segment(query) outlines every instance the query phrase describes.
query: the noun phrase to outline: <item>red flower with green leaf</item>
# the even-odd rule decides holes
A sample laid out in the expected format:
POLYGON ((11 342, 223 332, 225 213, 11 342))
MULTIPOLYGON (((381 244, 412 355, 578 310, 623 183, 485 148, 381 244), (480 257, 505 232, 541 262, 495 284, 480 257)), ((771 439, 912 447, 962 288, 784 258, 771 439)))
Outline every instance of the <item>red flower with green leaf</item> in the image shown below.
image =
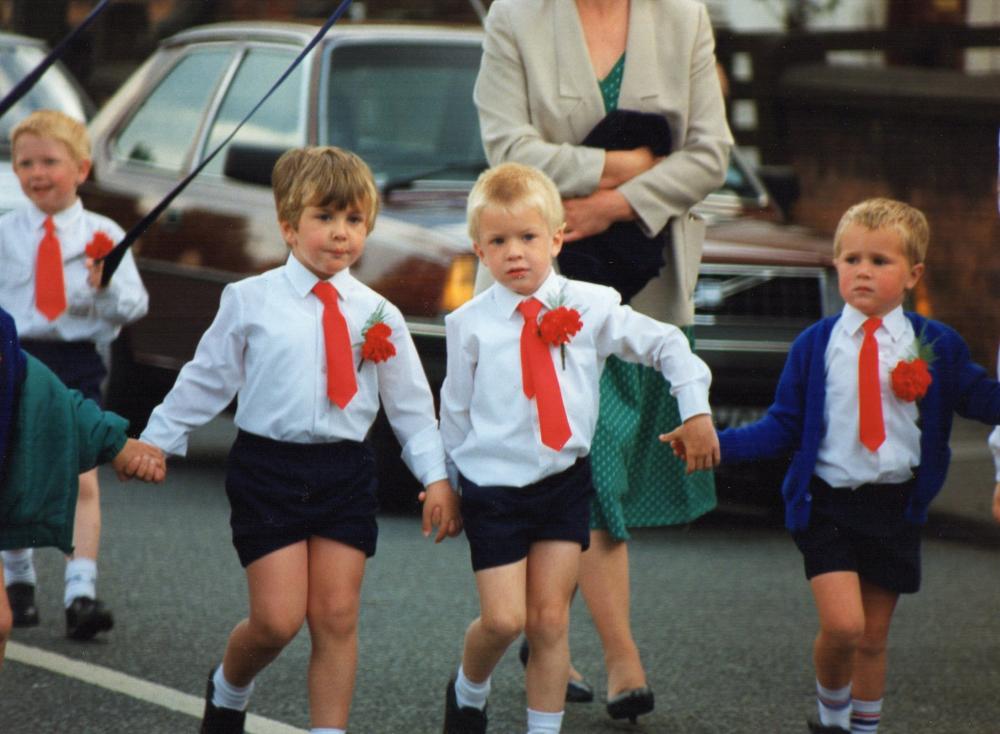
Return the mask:
POLYGON ((549 309, 541 318, 539 324, 539 335, 543 341, 553 346, 559 346, 562 366, 565 371, 565 347, 581 329, 583 325, 580 316, 580 312, 575 309, 565 306, 563 293, 561 291, 556 301, 548 305, 549 309))
POLYGON ((366 359, 376 364, 385 361, 396 355, 396 350, 390 339, 393 330, 385 321, 385 301, 382 301, 366 322, 362 330, 363 341, 361 345, 362 358, 358 366, 359 372, 366 359))
POLYGON ((906 402, 912 402, 922 399, 926 393, 933 380, 930 370, 930 366, 936 358, 932 343, 925 342, 923 331, 915 340, 910 349, 910 356, 900 360, 890 373, 890 381, 894 394, 900 399, 906 402))

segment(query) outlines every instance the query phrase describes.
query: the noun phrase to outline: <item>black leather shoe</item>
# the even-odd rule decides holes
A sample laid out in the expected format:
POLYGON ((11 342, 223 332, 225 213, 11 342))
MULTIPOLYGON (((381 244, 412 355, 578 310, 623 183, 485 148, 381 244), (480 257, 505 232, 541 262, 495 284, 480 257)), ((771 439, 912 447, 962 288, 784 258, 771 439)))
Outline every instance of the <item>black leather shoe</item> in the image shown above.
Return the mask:
POLYGON ((39 614, 35 602, 35 585, 21 582, 15 582, 6 587, 7 598, 11 609, 14 627, 32 627, 39 625, 39 614))
POLYGON ((109 631, 113 628, 113 616, 100 600, 80 596, 75 598, 66 610, 66 633, 67 637, 74 640, 83 641, 93 638, 97 633, 109 631))
POLYGON ((206 691, 205 706, 199 734, 243 734, 246 715, 246 712, 228 708, 215 706, 212 701, 214 696, 214 685, 213 681, 215 670, 214 667, 209 673, 206 691))
POLYGON ((487 730, 487 716, 485 708, 481 711, 473 707, 465 707, 459 708, 455 691, 455 679, 453 678, 449 681, 446 693, 446 704, 443 734, 485 734, 487 730))
POLYGON ((810 719, 806 721, 811 734, 850 734, 849 730, 841 727, 824 725, 813 719, 810 719))
POLYGON ((611 719, 628 719, 635 725, 638 716, 650 713, 654 708, 654 695, 649 686, 627 690, 622 692, 607 701, 606 709, 611 719))
MULTIPOLYGON (((575 680, 570 678, 567 684, 566 702, 571 703, 587 703, 594 701, 594 692, 593 688, 585 679, 575 680)), ((522 638, 518 654, 522 666, 526 667, 530 654, 530 649, 529 644, 526 638, 522 638)))

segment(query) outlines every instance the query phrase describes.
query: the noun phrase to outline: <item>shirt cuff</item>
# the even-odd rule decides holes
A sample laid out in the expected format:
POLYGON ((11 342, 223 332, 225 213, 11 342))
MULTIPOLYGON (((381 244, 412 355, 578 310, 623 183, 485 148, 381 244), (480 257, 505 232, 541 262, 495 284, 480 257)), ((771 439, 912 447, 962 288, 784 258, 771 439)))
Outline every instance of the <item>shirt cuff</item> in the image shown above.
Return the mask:
POLYGON ((711 410, 708 397, 708 391, 701 384, 692 384, 679 388, 675 393, 675 397, 677 401, 682 422, 696 415, 703 414, 711 414, 711 410))
POLYGON ((424 429, 410 439, 402 449, 402 459, 411 472, 420 482, 425 487, 432 482, 447 478, 443 445, 437 426, 433 424, 424 429))

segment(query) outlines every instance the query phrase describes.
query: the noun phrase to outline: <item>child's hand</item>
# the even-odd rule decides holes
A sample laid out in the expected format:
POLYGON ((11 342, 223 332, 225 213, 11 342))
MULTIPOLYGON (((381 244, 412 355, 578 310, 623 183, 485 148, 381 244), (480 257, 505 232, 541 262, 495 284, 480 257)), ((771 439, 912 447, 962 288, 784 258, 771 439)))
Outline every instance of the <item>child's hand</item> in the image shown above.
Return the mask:
POLYGON ((994 519, 1000 524, 1000 482, 998 482, 995 489, 993 498, 992 511, 994 519))
POLYGON ((94 260, 93 258, 87 257, 85 260, 85 264, 88 273, 87 278, 87 282, 90 287, 96 289, 102 289, 101 283, 103 271, 104 260, 94 260))
POLYGON ((133 439, 127 439, 126 444, 111 462, 121 482, 134 477, 144 481, 159 483, 164 480, 166 473, 166 461, 163 452, 155 446, 133 439))
POLYGON ((700 414, 690 418, 675 430, 659 436, 661 442, 670 443, 675 455, 686 462, 686 470, 688 474, 698 470, 708 469, 718 465, 720 460, 720 449, 718 437, 709 414, 700 414))
POLYGON ((423 503, 422 524, 422 531, 425 537, 429 536, 434 525, 438 528, 434 543, 439 543, 446 537, 455 537, 462 531, 462 522, 459 510, 459 498, 446 480, 439 480, 428 485, 426 489, 419 494, 419 500, 423 503))

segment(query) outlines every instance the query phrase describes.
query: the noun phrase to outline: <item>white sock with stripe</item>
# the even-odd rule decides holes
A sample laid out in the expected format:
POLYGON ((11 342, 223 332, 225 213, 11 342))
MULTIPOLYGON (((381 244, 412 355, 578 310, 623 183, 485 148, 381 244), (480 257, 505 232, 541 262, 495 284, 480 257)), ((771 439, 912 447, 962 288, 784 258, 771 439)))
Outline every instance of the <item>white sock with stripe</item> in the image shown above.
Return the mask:
POLYGON ((850 730, 852 734, 873 734, 877 732, 881 717, 882 699, 874 701, 865 701, 853 698, 850 730))
POLYGON ((825 726, 837 726, 849 731, 851 724, 851 685, 838 689, 830 689, 823 687, 817 679, 816 685, 818 710, 820 723, 825 726))

